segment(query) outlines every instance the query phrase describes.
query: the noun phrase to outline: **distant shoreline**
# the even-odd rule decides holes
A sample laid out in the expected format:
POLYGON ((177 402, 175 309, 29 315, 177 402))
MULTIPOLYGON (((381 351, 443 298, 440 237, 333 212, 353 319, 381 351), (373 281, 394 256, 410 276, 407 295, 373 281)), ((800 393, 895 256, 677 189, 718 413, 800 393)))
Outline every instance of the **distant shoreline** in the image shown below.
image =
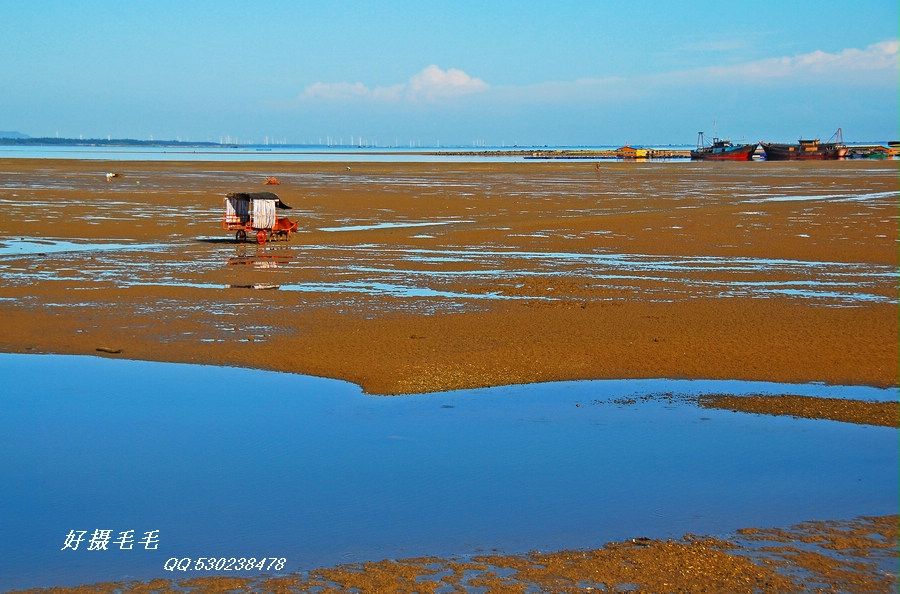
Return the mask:
MULTIPOLYGON (((87 147, 133 147, 230 149, 241 148, 280 152, 318 152, 322 151, 354 153, 362 151, 368 153, 456 155, 483 155, 487 156, 524 155, 538 153, 551 155, 564 153, 596 156, 610 152, 614 149, 600 148, 613 145, 577 146, 547 145, 473 148, 461 146, 450 146, 443 148, 439 146, 409 147, 302 144, 246 144, 168 140, 106 139, 81 139, 46 137, 42 138, 20 137, 0 137, 0 146, 64 146, 87 147)), ((673 145, 646 145, 656 151, 671 152, 683 152, 688 145, 673 145)))
POLYGON ((125 139, 82 139, 60 138, 32 138, 0 138, 0 146, 82 146, 86 147, 95 146, 122 147, 134 146, 153 147, 210 148, 218 147, 227 148, 236 146, 211 142, 193 142, 168 140, 164 141, 125 139))
MULTIPOLYGON (((242 148, 278 152, 321 152, 354 154, 360 152, 371 154, 420 154, 442 156, 522 156, 528 158, 554 158, 567 159, 617 157, 616 149, 607 144, 592 146, 538 145, 530 146, 503 146, 474 148, 459 146, 449 146, 445 148, 434 146, 412 148, 408 147, 301 144, 244 144, 203 141, 114 139, 91 138, 85 139, 46 137, 37 138, 27 137, 0 137, 0 146, 37 146, 116 147, 235 149, 242 148)), ((657 158, 688 157, 692 144, 687 143, 682 145, 664 144, 650 144, 636 145, 635 148, 645 148, 657 158)), ((897 146, 897 141, 860 141, 845 143, 849 146, 897 146)))

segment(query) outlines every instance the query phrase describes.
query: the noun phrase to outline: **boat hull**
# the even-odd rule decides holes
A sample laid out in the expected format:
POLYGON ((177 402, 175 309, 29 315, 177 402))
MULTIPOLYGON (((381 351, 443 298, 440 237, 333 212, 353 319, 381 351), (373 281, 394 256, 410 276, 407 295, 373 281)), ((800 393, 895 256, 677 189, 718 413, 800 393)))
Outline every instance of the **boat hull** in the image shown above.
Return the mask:
POLYGON ((690 155, 692 160, 716 160, 747 161, 752 160, 758 145, 756 144, 745 144, 743 145, 735 145, 704 147, 691 151, 690 155))
POLYGON ((847 155, 848 149, 845 145, 836 143, 817 144, 812 146, 802 144, 791 144, 761 143, 767 160, 834 160, 843 158, 847 155))

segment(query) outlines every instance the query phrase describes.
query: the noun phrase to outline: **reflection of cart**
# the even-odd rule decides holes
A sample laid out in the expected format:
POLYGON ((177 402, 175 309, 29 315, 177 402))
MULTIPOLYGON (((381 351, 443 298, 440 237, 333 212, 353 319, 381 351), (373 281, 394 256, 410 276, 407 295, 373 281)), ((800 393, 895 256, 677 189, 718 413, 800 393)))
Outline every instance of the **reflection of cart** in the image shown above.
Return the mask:
POLYGON ((287 218, 278 218, 277 209, 291 209, 280 200, 276 194, 269 192, 258 192, 254 193, 228 193, 224 199, 225 211, 222 223, 223 229, 235 231, 235 241, 242 242, 246 241, 248 232, 255 235, 257 243, 262 244, 268 241, 289 240, 291 233, 297 230, 298 224, 287 218))

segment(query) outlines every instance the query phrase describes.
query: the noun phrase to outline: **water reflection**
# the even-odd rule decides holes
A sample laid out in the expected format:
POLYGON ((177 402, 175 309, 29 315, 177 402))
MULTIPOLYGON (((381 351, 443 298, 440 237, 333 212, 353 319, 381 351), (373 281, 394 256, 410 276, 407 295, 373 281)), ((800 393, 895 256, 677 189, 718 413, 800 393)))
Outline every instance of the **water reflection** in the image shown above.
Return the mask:
POLYGON ((286 557, 286 571, 367 559, 598 546, 613 539, 727 532, 742 526, 790 525, 796 521, 897 513, 898 457, 896 429, 741 414, 654 401, 635 406, 615 406, 614 398, 660 392, 780 392, 896 401, 898 390, 737 382, 643 381, 572 382, 390 398, 365 396, 352 384, 310 377, 227 368, 122 361, 103 358, 0 354, 5 389, 0 399, 0 589, 165 575, 163 565, 169 557, 231 556, 286 557), (159 530, 158 550, 61 550, 70 530, 135 531, 135 543, 147 531, 159 530))
POLYGON ((476 221, 466 220, 440 220, 434 221, 417 222, 413 221, 397 222, 387 222, 363 225, 349 225, 337 227, 323 227, 318 230, 328 232, 353 231, 370 230, 400 228, 439 226, 460 223, 473 223, 476 221))
POLYGON ((4 256, 57 254, 73 252, 94 251, 117 251, 140 250, 151 250, 169 247, 162 244, 145 244, 130 242, 121 243, 113 242, 74 242, 69 240, 53 239, 36 239, 14 238, 0 242, 0 256, 4 256))
POLYGON ((482 247, 427 249, 378 244, 297 244, 269 248, 201 238, 197 241, 166 244, 10 239, 0 243, 0 270, 9 286, 27 286, 43 281, 59 280, 109 283, 118 287, 149 285, 222 288, 224 283, 214 281, 224 265, 269 271, 271 276, 237 284, 263 283, 298 292, 328 294, 358 294, 407 298, 423 311, 460 309, 477 301, 509 299, 556 300, 555 283, 566 284, 568 298, 578 301, 633 299, 668 301, 696 298, 760 298, 783 297, 832 306, 856 307, 868 303, 897 303, 896 266, 865 263, 709 256, 678 256, 621 253, 541 252, 482 247))
POLYGON ((246 266, 251 266, 257 269, 277 268, 290 263, 293 258, 292 254, 283 250, 278 252, 268 252, 265 247, 260 247, 252 254, 248 254, 245 249, 239 247, 235 256, 226 258, 229 265, 246 266))

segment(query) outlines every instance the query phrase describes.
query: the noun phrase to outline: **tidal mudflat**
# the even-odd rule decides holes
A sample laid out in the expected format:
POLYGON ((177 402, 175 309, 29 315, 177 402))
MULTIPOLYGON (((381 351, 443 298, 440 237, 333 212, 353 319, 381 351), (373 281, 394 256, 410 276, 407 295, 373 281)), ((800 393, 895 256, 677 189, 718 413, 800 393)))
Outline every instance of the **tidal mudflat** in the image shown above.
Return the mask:
MULTIPOLYGON (((422 395, 477 388, 575 380, 668 378, 758 381, 894 388, 898 385, 898 162, 761 163, 731 164, 675 163, 405 163, 241 163, 99 162, 11 159, 0 162, 0 232, 4 238, 0 251, 0 349, 7 353, 49 353, 264 369, 346 380, 372 395, 422 395), (268 245, 238 244, 218 226, 225 192, 255 190, 272 174, 282 182, 276 190, 301 226, 292 242, 268 245), (104 173, 113 170, 121 175, 108 183, 104 173)), ((890 516, 897 512, 895 496, 890 510, 866 505, 809 511, 810 517, 770 517, 761 528, 788 527, 804 520, 842 521, 861 516, 890 516)), ((643 537, 636 514, 633 533, 598 537, 559 533, 546 547, 593 549, 607 541, 643 537)), ((590 502, 615 488, 612 474, 598 482, 561 489, 590 502)), ((720 534, 755 525, 752 521, 693 529, 690 512, 674 532, 720 534)), ((202 436, 216 432, 199 412, 177 418, 202 436)), ((213 465, 202 469, 212 480, 253 481, 213 465)), ((853 431, 893 432, 893 448, 877 446, 881 456, 896 456, 896 430, 859 425, 853 431)), ((685 409, 644 402, 634 408, 643 414, 666 414, 685 409)), ((616 413, 580 402, 572 410, 612 418, 616 413)), ((528 457, 507 456, 510 465, 522 465, 548 451, 535 446, 528 457)), ((688 410, 709 419, 736 415, 729 410, 688 410)), ((807 497, 819 488, 801 480, 789 488, 807 497)), ((813 449, 808 458, 824 468, 832 454, 813 449)), ((540 525, 540 514, 520 520, 523 534, 540 525)), ((896 465, 894 471, 871 475, 896 489, 896 465)), ((774 512, 791 506, 759 499, 754 505, 774 512)), ((745 448, 765 450, 767 440, 747 437, 745 448)), ((525 409, 525 401, 512 396, 499 408, 525 409)), ((647 474, 629 468, 614 475, 628 481, 647 474)), ((255 394, 253 385, 234 385, 234 397, 255 394)), ((434 553, 472 553, 435 542, 434 553)), ((445 463, 448 476, 466 471, 450 457, 445 463)), ((663 565, 647 562, 645 575, 664 575, 663 565)), ((655 443, 652 434, 629 441, 635 448, 655 443)), ((705 557, 721 570, 730 566, 717 553, 705 557)), ((552 490, 522 482, 519 494, 552 490)), ((403 551, 389 550, 366 558, 401 558, 403 551)), ((716 424, 698 418, 695 436, 716 424)), ((818 430, 835 421, 809 420, 818 430)), ((129 395, 128 384, 114 390, 120 398, 129 395)), ((638 461, 643 469, 653 464, 652 456, 638 461)), ((427 528, 417 541, 427 550, 427 528)), ((896 555, 896 533, 886 546, 896 555)), ((866 457, 865 447, 848 450, 866 457)))

